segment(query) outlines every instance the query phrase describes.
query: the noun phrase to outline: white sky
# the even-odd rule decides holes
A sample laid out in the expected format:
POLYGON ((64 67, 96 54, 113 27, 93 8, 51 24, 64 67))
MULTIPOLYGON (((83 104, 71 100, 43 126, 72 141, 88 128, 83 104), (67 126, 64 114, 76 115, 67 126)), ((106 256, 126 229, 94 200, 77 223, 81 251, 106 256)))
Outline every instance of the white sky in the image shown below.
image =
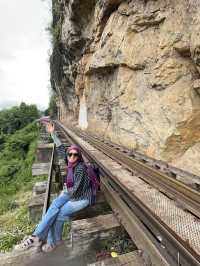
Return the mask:
POLYGON ((49 80, 50 78, 48 58, 48 52, 50 49, 50 43, 48 33, 44 30, 51 23, 50 0, 0 0, 0 109, 20 104, 23 101, 28 104, 37 104, 39 109, 43 109, 47 108, 49 100, 49 90, 48 88, 50 84, 49 80))

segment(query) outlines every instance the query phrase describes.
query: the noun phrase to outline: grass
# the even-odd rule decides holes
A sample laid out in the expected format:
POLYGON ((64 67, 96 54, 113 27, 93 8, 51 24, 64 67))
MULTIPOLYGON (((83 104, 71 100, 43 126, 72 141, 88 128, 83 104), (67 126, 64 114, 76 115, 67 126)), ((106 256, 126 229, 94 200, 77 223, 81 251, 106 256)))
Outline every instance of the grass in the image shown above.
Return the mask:
POLYGON ((40 181, 46 180, 48 176, 36 176, 28 185, 24 187, 19 191, 12 198, 9 202, 11 206, 15 206, 12 208, 10 207, 8 211, 3 213, 0 217, 0 252, 10 251, 12 249, 13 245, 24 238, 24 236, 31 234, 35 228, 36 224, 31 221, 29 214, 28 205, 31 199, 32 191, 32 187, 35 182, 40 181))
POLYGON ((18 205, 18 207, 13 210, 9 210, 9 211, 0 216, 0 251, 2 252, 9 251, 15 243, 22 239, 25 235, 30 234, 34 227, 35 226, 31 221, 28 214, 28 206, 27 206, 31 196, 31 191, 27 191, 26 193, 22 192, 17 193, 16 196, 15 200, 18 205))
POLYGON ((47 180, 47 175, 39 176, 32 176, 32 164, 35 159, 36 147, 37 147, 38 131, 36 124, 32 123, 21 129, 16 131, 16 133, 8 136, 4 145, 4 149, 0 153, 0 226, 0 252, 9 251, 12 247, 15 244, 25 236, 30 234, 36 225, 30 220, 29 216, 28 205, 31 198, 33 184, 39 181, 47 180))
POLYGON ((33 184, 36 179, 32 175, 32 164, 35 158, 35 153, 37 144, 37 140, 38 136, 37 127, 32 123, 27 126, 21 130, 19 130, 14 134, 7 138, 7 142, 5 143, 4 148, 0 153, 0 215, 1 215, 10 210, 13 210, 16 206, 15 201, 15 195, 20 191, 26 191, 31 189, 33 184))

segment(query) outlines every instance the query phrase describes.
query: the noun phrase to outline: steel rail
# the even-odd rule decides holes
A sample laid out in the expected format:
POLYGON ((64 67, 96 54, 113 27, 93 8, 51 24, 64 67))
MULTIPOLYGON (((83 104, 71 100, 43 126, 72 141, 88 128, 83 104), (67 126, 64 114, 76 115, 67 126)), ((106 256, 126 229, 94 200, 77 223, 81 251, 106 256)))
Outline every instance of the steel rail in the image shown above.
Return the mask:
MULTIPOLYGON (((162 172, 168 176, 169 176, 178 180, 183 183, 187 186, 191 187, 195 190, 199 191, 200 177, 200 176, 194 174, 190 172, 188 172, 182 169, 177 168, 171 165, 164 161, 156 159, 135 151, 136 150, 126 148, 126 147, 120 145, 104 139, 99 137, 95 135, 91 135, 87 133, 87 134, 95 139, 97 139, 106 144, 110 147, 114 148, 118 150, 132 158, 135 158, 135 160, 142 162, 159 171, 162 172), (191 182, 188 185, 188 181, 185 181, 184 178, 188 179, 189 178, 191 182)), ((81 129, 76 129, 75 132, 77 132, 82 135, 84 135, 83 131, 79 130, 81 129)))
MULTIPOLYGON (((87 158, 97 163, 100 169, 101 176, 106 176, 108 179, 108 184, 118 193, 120 197, 132 211, 152 234, 154 237, 156 246, 166 259, 170 262, 170 266, 176 265, 193 266, 200 265, 200 256, 189 246, 187 242, 183 240, 157 216, 149 209, 132 193, 118 180, 113 176, 111 172, 106 168, 94 157, 86 150, 82 144, 78 143, 74 137, 70 135, 71 139, 80 146, 87 158)), ((65 135, 69 135, 65 128, 59 123, 60 127, 65 131, 65 135)), ((107 150, 103 151, 107 153, 107 150)), ((126 164, 126 161, 122 163, 126 164)))
POLYGON ((51 156, 50 165, 49 171, 48 173, 47 186, 45 194, 45 198, 43 208, 43 215, 47 212, 49 205, 50 201, 51 187, 52 179, 53 169, 53 165, 55 150, 55 144, 53 144, 52 152, 51 156))
POLYGON ((104 186, 106 186, 107 192, 113 195, 114 193, 118 194, 119 199, 120 199, 126 204, 126 208, 130 210, 140 220, 142 224, 148 232, 150 238, 159 251, 168 262, 170 266, 180 265, 189 266, 193 266, 200 265, 200 259, 199 255, 194 252, 187 244, 168 227, 154 214, 135 196, 128 191, 123 185, 116 184, 115 180, 110 181, 105 179, 104 186))
POLYGON ((121 164, 125 167, 134 172, 136 171, 139 177, 145 181, 158 189, 170 197, 177 201, 181 203, 183 207, 191 212, 199 218, 200 218, 200 193, 197 191, 187 186, 181 182, 160 172, 149 166, 141 162, 136 160, 121 152, 97 140, 90 136, 85 136, 84 134, 85 139, 105 154, 121 164))

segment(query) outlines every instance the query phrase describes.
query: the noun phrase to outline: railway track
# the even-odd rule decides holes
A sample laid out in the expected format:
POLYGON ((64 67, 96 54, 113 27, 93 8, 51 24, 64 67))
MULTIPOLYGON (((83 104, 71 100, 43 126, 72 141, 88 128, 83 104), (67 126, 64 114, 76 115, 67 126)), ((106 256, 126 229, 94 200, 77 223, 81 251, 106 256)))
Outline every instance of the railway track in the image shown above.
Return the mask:
MULTIPOLYGON (((200 265, 200 254, 188 242, 183 239, 158 216, 150 209, 133 193, 128 189, 126 185, 119 181, 112 172, 101 163, 97 159, 92 153, 88 151, 75 135, 70 130, 63 127, 59 122, 55 122, 57 128, 62 131, 68 142, 76 143, 81 147, 86 158, 91 161, 95 161, 99 166, 102 179, 102 186, 113 209, 120 214, 120 218, 125 227, 133 239, 135 238, 136 230, 137 228, 138 236, 143 246, 147 249, 152 261, 154 261, 156 265, 185 265, 190 266, 200 265)), ((177 200, 182 203, 182 206, 198 217, 200 217, 200 194, 182 183, 138 161, 131 158, 127 155, 121 153, 120 151, 110 147, 91 136, 87 136, 79 132, 78 134, 93 146, 136 175, 141 179, 155 187, 160 191, 172 199, 177 200)))
MULTIPOLYGON (((100 140, 100 142, 106 144, 107 146, 119 151, 123 154, 127 155, 131 158, 133 158, 138 161, 144 163, 154 169, 174 179, 178 180, 197 191, 200 191, 199 189, 200 185, 200 176, 191 173, 175 167, 163 161, 147 156, 136 151, 135 150, 126 148, 118 144, 110 142, 110 141, 104 139, 97 136, 92 136, 87 133, 87 136, 89 136, 96 140, 100 140)), ((76 129, 74 132, 78 135, 84 138, 85 137, 85 133, 84 133, 80 130, 76 129)))
POLYGON ((126 168, 135 173, 141 178, 164 193, 169 197, 182 204, 183 208, 191 212, 199 218, 200 218, 200 193, 179 181, 141 162, 129 156, 114 148, 113 148, 91 136, 85 134, 81 134, 76 132, 80 137, 84 139, 92 145, 106 154, 113 159, 118 162, 126 168))

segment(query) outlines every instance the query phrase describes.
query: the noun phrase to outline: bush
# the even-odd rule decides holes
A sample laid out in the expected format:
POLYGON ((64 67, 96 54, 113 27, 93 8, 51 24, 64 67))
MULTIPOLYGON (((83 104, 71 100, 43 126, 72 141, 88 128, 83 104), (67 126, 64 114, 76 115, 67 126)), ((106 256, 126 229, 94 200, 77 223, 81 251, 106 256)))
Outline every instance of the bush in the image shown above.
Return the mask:
POLYGON ((29 217, 28 204, 30 200, 32 187, 36 181, 47 179, 47 175, 32 177, 32 166, 35 156, 38 134, 38 128, 36 122, 32 122, 23 128, 14 132, 14 133, 5 136, 2 150, 0 152, 0 252, 8 251, 19 241, 26 235, 31 234, 36 225, 32 222, 29 217))
POLYGON ((37 106, 33 104, 34 105, 26 105, 26 104, 22 102, 19 107, 15 106, 9 109, 7 109, 0 111, 0 134, 12 134, 16 132, 18 130, 23 128, 36 119, 40 117, 40 113, 37 109, 37 106))
POLYGON ((27 235, 31 234, 35 226, 35 224, 31 222, 28 211, 27 202, 28 198, 30 198, 30 194, 29 192, 28 196, 29 197, 25 196, 24 200, 21 204, 20 207, 10 213, 9 210, 5 216, 0 216, 0 250, 1 252, 8 251, 19 241, 26 235, 27 235))
POLYGON ((26 235, 31 234, 35 226, 29 218, 28 205, 31 195, 32 186, 37 181, 47 179, 47 176, 32 177, 32 166, 35 156, 36 149, 39 130, 37 125, 34 120, 38 118, 39 113, 35 105, 27 105, 23 103, 18 107, 14 107, 8 110, 0 111, 0 252, 10 250, 14 244, 15 244, 26 235))
POLYGON ((4 213, 11 208, 12 202, 12 196, 16 194, 18 190, 19 191, 23 189, 27 186, 30 188, 29 183, 30 181, 32 184, 32 164, 35 158, 36 143, 38 135, 37 123, 33 122, 28 125, 22 129, 17 131, 13 134, 7 137, 7 141, 4 145, 4 149, 0 153, 0 202, 0 214, 4 213))

